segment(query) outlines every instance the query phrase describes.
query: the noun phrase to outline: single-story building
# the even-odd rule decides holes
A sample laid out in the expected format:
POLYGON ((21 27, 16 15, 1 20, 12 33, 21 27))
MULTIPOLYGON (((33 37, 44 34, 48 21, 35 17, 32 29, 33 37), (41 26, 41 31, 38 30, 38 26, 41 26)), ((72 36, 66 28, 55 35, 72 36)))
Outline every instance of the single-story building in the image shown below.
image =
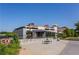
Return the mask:
POLYGON ((37 26, 33 24, 28 24, 30 25, 23 26, 15 29, 13 32, 15 32, 20 39, 33 38, 40 38, 51 37, 55 37, 57 33, 58 30, 57 27, 58 29, 57 25, 53 25, 53 27, 43 26, 37 26))

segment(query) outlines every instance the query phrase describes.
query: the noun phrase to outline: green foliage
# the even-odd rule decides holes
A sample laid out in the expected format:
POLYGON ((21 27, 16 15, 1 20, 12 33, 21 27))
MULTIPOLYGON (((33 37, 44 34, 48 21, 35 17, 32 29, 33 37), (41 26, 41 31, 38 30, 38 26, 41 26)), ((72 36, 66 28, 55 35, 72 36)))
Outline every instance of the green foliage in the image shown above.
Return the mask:
POLYGON ((78 21, 75 25, 76 27, 75 32, 76 30, 76 36, 79 37, 79 23, 78 21))
POLYGON ((79 38, 76 37, 79 37, 79 22, 78 22, 75 24, 76 28, 77 29, 70 29, 67 27, 65 27, 65 29, 62 34, 61 37, 66 39, 67 40, 75 40, 79 41, 79 38))
POLYGON ((17 54, 18 50, 13 48, 5 48, 4 51, 5 53, 2 54, 6 55, 13 55, 17 54), (15 52, 16 52, 16 53, 15 54, 15 52))
POLYGON ((16 34, 11 32, 1 32, 1 34, 6 34, 6 36, 10 36, 13 37, 13 41, 12 39, 11 44, 7 45, 3 44, 0 44, 0 55, 14 55, 19 53, 20 44, 19 43, 18 38, 16 34))
POLYGON ((18 45, 14 43, 15 44, 7 45, 0 45, 1 46, 3 47, 0 47, 1 48, 0 51, 0 55, 13 55, 18 54, 19 50, 19 49, 18 45))
POLYGON ((69 36, 69 30, 66 26, 65 29, 63 32, 63 33, 62 37, 65 38, 69 36))
POLYGON ((79 38, 77 37, 68 37, 64 39, 67 40, 79 41, 79 38))
POLYGON ((58 33, 57 36, 58 38, 62 38, 63 34, 62 33, 58 33))
POLYGON ((66 27, 62 34, 63 39, 64 38, 69 37, 75 37, 75 30, 74 29, 70 29, 67 27, 66 27))
POLYGON ((70 29, 71 33, 71 37, 75 37, 75 30, 74 29, 70 29))

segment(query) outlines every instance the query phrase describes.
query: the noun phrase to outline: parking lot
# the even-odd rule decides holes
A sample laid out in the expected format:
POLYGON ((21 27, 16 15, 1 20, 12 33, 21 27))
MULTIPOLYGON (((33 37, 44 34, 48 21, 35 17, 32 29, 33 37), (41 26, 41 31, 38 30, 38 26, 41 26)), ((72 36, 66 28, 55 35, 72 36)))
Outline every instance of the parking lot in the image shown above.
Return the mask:
POLYGON ((22 49, 20 51, 20 55, 57 55, 61 53, 68 43, 70 41, 68 41, 64 40, 66 41, 62 40, 58 41, 55 39, 49 38, 50 41, 53 41, 47 44, 42 43, 46 40, 46 38, 42 38, 40 39, 33 39, 29 40, 25 39, 20 40, 21 45, 22 49))

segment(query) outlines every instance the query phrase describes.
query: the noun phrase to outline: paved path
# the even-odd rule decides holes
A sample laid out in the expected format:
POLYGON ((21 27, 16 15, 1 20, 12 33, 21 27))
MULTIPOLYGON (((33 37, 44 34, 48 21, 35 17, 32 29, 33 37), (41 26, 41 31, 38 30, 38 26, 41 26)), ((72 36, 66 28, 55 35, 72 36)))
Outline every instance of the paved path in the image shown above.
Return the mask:
POLYGON ((64 40, 58 41, 50 39, 52 40, 52 43, 48 44, 42 44, 42 41, 45 39, 35 39, 31 41, 30 40, 26 41, 28 40, 22 40, 21 43, 22 48, 20 52, 20 55, 57 55, 61 53, 61 52, 65 47, 69 41, 62 41, 64 40))
POLYGON ((79 55, 79 41, 70 41, 63 50, 60 54, 63 55, 79 55))

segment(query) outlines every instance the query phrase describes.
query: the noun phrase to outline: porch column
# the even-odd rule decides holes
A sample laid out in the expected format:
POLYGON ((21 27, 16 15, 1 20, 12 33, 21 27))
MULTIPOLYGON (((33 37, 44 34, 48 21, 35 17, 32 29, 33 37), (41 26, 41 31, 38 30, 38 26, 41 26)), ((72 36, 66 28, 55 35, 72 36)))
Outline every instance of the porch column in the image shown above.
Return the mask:
POLYGON ((33 32, 33 38, 36 38, 37 37, 36 32, 33 32))
POLYGON ((43 33, 43 38, 47 37, 46 36, 46 32, 43 33))
POLYGON ((26 29, 23 29, 23 39, 26 39, 27 36, 26 33, 27 32, 26 29))

